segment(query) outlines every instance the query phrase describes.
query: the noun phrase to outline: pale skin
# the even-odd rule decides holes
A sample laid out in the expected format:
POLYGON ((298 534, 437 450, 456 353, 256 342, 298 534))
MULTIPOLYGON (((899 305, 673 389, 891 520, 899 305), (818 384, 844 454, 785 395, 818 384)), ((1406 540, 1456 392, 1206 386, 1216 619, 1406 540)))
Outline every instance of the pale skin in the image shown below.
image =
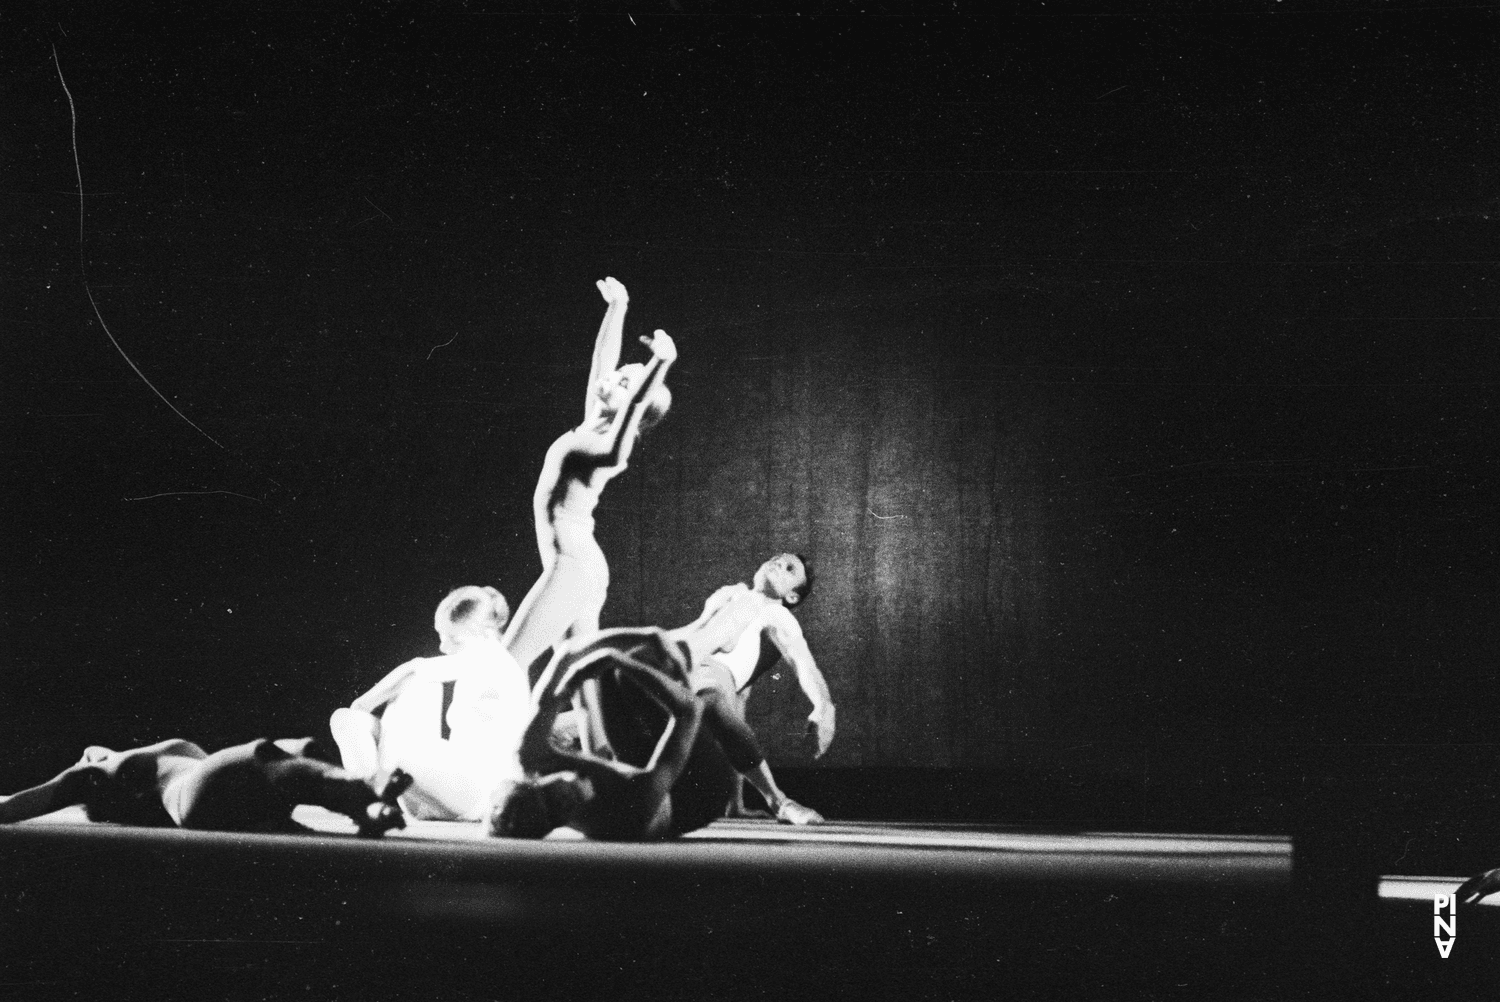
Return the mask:
POLYGON ((527 666, 563 638, 597 631, 607 586, 607 567, 591 536, 591 517, 606 484, 625 470, 638 437, 647 402, 661 384, 678 354, 673 339, 661 330, 642 340, 653 353, 645 367, 618 368, 628 296, 623 285, 611 277, 596 283, 608 306, 594 348, 582 424, 560 436, 548 450, 534 496, 534 516, 543 573, 516 611, 504 640, 519 664, 527 666), (564 569, 559 556, 582 556, 564 569), (587 531, 588 539, 579 541, 573 533, 587 531))
MULTIPOLYGON (((98 745, 86 748, 80 761, 46 782, 0 799, 0 824, 36 818, 74 804, 99 804, 99 795, 115 791, 119 803, 150 796, 164 806, 178 784, 200 780, 199 773, 227 754, 241 754, 237 768, 243 784, 249 744, 212 756, 196 744, 177 738, 141 748, 116 751, 98 745)), ((309 739, 285 739, 276 741, 257 780, 263 792, 273 790, 289 803, 315 804, 343 813, 355 821, 362 834, 376 835, 402 824, 400 810, 377 790, 395 777, 371 784, 325 762, 304 755, 309 739)), ((223 821, 223 793, 218 794, 221 810, 195 821, 189 817, 169 819, 165 808, 129 808, 127 822, 133 824, 159 824, 173 819, 188 827, 215 827, 214 813, 223 821)), ((257 828, 298 830, 288 816, 266 808, 253 788, 248 795, 253 799, 239 821, 257 828)), ((404 777, 389 787, 392 797, 406 781, 404 777)), ((257 750, 253 760, 261 761, 261 752, 257 750)))
MULTIPOLYGON (((692 623, 671 632, 673 637, 690 644, 696 665, 704 659, 737 651, 742 644, 754 644, 755 650, 741 653, 757 658, 762 639, 770 640, 785 661, 792 665, 800 686, 814 706, 808 720, 808 731, 816 734, 815 758, 825 754, 835 735, 836 712, 826 680, 817 666, 799 624, 789 609, 801 600, 799 590, 806 582, 806 571, 797 555, 785 552, 766 561, 758 568, 750 585, 741 583, 720 588, 707 600, 702 615, 692 623)), ((764 762, 760 772, 745 777, 755 786, 778 818, 787 810, 764 762)), ((755 816, 745 805, 740 785, 730 813, 740 816, 755 816)), ((747 686, 736 695, 739 713, 743 717, 751 689, 747 686)), ((793 823, 805 823, 821 819, 796 817, 793 823)))
MULTIPOLYGON (((755 573, 752 583, 724 586, 711 595, 697 621, 670 632, 674 639, 686 640, 693 649, 695 662, 733 650, 752 634, 771 642, 794 669, 800 686, 812 704, 807 727, 817 735, 816 758, 826 753, 835 735, 836 713, 829 687, 808 646, 800 626, 790 609, 801 599, 797 591, 806 581, 806 572, 796 554, 784 553, 767 560, 755 573)), ((740 694, 742 703, 748 696, 748 688, 740 694)))
MULTIPOLYGON (((347 771, 363 778, 398 768, 414 779, 409 796, 435 817, 476 818, 489 799, 491 770, 475 767, 473 742, 460 742, 457 728, 451 741, 440 738, 436 726, 441 714, 441 684, 459 679, 455 671, 473 668, 444 658, 417 658, 400 665, 354 701, 333 713, 329 724, 347 771), (388 707, 384 720, 374 715, 381 707, 388 707)), ((478 613, 469 624, 455 625, 441 636, 440 650, 446 655, 476 654, 499 673, 506 669, 498 662, 507 658, 501 641, 500 621, 478 613)), ((523 676, 518 680, 517 713, 530 712, 523 676)), ((481 690, 504 681, 503 674, 475 679, 481 690)), ((519 666, 512 666, 519 677, 519 666)))

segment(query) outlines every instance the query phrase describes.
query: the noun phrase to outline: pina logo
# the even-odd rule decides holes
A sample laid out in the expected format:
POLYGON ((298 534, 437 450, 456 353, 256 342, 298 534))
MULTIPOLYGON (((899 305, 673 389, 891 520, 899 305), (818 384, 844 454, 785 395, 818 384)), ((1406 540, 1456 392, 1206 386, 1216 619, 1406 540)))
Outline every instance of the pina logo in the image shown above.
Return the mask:
POLYGON ((1435 894, 1433 901, 1434 912, 1433 925, 1433 935, 1439 954, 1444 959, 1448 958, 1456 941, 1456 895, 1448 894, 1435 894), (1443 917, 1445 907, 1447 911, 1447 918, 1443 917))

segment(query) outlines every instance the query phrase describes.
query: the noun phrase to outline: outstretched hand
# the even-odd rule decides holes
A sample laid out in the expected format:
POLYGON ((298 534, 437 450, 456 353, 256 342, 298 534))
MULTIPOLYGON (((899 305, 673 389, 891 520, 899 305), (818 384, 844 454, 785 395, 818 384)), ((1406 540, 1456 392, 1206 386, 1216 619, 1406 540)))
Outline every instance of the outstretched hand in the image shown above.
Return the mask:
POLYGON ((628 304, 629 298, 626 288, 616 279, 611 276, 596 282, 596 286, 607 304, 614 305, 623 305, 628 304))
POLYGON ((677 351, 674 340, 662 330, 658 329, 654 332, 653 336, 649 338, 642 336, 640 340, 652 351, 655 356, 667 364, 673 363, 677 357, 677 351))

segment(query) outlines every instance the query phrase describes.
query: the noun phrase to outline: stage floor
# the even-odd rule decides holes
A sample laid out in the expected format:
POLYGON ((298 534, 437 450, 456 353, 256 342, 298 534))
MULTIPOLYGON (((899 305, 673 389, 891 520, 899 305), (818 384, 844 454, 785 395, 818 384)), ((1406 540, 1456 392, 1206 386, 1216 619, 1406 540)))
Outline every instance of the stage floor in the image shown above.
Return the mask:
POLYGON ((572 865, 709 868, 725 873, 793 873, 862 878, 1009 881, 1048 880, 1124 882, 1149 884, 1286 885, 1292 875, 1292 843, 1287 837, 1097 831, 1029 826, 860 822, 797 827, 759 819, 724 819, 675 841, 647 844, 589 842, 566 828, 539 842, 488 838, 481 824, 415 820, 377 840, 356 839, 354 824, 343 815, 305 805, 294 812, 294 820, 311 830, 309 834, 277 836, 135 828, 89 823, 78 806, 23 823, 28 832, 54 831, 57 835, 172 844, 219 843, 271 853, 284 850, 407 856, 418 852, 486 869, 503 860, 551 860, 572 865))
POLYGON ((799 828, 758 820, 723 820, 683 839, 657 844, 597 844, 565 832, 537 842, 489 839, 478 825, 417 821, 380 839, 359 839, 348 819, 315 808, 298 809, 306 835, 250 835, 90 824, 77 808, 0 829, 0 994, 39 999, 119 997, 200 999, 517 1000, 650 997, 653 1001, 790 998, 992 999, 997 998, 1298 998, 1343 984, 1337 963, 1353 944, 1366 943, 1418 975, 1414 985, 1443 984, 1496 928, 1469 921, 1452 962, 1438 961, 1418 898, 1459 880, 1427 877, 1402 900, 1380 899, 1379 927, 1346 925, 1347 907, 1317 900, 1288 837, 1114 831, 1037 825, 838 823, 799 828))

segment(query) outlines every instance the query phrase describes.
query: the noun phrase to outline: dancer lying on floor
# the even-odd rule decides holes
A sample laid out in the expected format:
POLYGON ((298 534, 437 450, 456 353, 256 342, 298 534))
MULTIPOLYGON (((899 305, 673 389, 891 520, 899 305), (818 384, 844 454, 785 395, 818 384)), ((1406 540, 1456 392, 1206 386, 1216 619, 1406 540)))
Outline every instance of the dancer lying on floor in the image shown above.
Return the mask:
MULTIPOLYGON (((501 789, 490 814, 491 835, 536 838, 565 825, 595 839, 644 840, 666 838, 699 828, 723 816, 734 793, 737 773, 768 781, 770 776, 754 735, 717 690, 696 696, 690 688, 686 645, 671 642, 659 628, 606 630, 561 647, 534 690, 538 707, 523 741, 521 756, 529 777, 501 789), (568 708, 574 693, 587 679, 597 682, 597 726, 605 733, 616 757, 608 758, 562 748, 553 735, 557 716, 568 708)), ((768 782, 766 795, 787 820, 817 818, 768 782)))
MULTIPOLYGON (((807 730, 816 733, 816 758, 825 754, 834 737, 836 714, 827 683, 815 661, 792 610, 812 592, 812 566, 797 553, 781 553, 767 560, 756 570, 751 584, 738 583, 720 588, 709 597, 698 620, 670 632, 671 638, 687 642, 692 649, 694 681, 700 691, 710 684, 725 693, 743 719, 753 683, 767 671, 784 660, 792 666, 800 686, 812 704, 807 730), (770 651, 762 650, 764 640, 770 641, 770 651)), ((731 809, 731 816, 755 816, 745 808, 741 782, 731 809)))
POLYGON ((526 673, 504 647, 501 637, 510 613, 504 598, 496 589, 467 586, 453 590, 438 606, 434 618, 441 656, 416 658, 402 664, 346 708, 334 711, 329 724, 346 769, 356 777, 369 778, 398 769, 412 776, 413 784, 401 797, 401 805, 413 816, 426 819, 475 821, 484 819, 493 793, 500 781, 520 777, 519 747, 533 708, 526 673))
POLYGON ((242 832, 287 832, 304 830, 290 818, 298 804, 318 805, 353 818, 361 835, 376 836, 405 824, 395 799, 410 779, 397 772, 379 784, 368 783, 327 762, 305 754, 312 739, 257 740, 210 754, 191 742, 175 739, 123 752, 90 745, 79 762, 43 784, 0 799, 0 824, 35 818, 80 803, 90 819, 140 826, 176 826, 193 829, 242 832))
POLYGON ((504 640, 515 659, 525 668, 564 638, 596 632, 609 584, 608 563, 595 538, 593 514, 605 485, 625 470, 639 433, 659 421, 671 405, 671 396, 663 379, 678 355, 673 340, 661 330, 643 339, 654 355, 649 363, 618 366, 628 295, 623 285, 611 277, 596 283, 608 306, 595 344, 582 424, 560 436, 548 449, 533 498, 534 522, 543 572, 518 607, 504 640))

